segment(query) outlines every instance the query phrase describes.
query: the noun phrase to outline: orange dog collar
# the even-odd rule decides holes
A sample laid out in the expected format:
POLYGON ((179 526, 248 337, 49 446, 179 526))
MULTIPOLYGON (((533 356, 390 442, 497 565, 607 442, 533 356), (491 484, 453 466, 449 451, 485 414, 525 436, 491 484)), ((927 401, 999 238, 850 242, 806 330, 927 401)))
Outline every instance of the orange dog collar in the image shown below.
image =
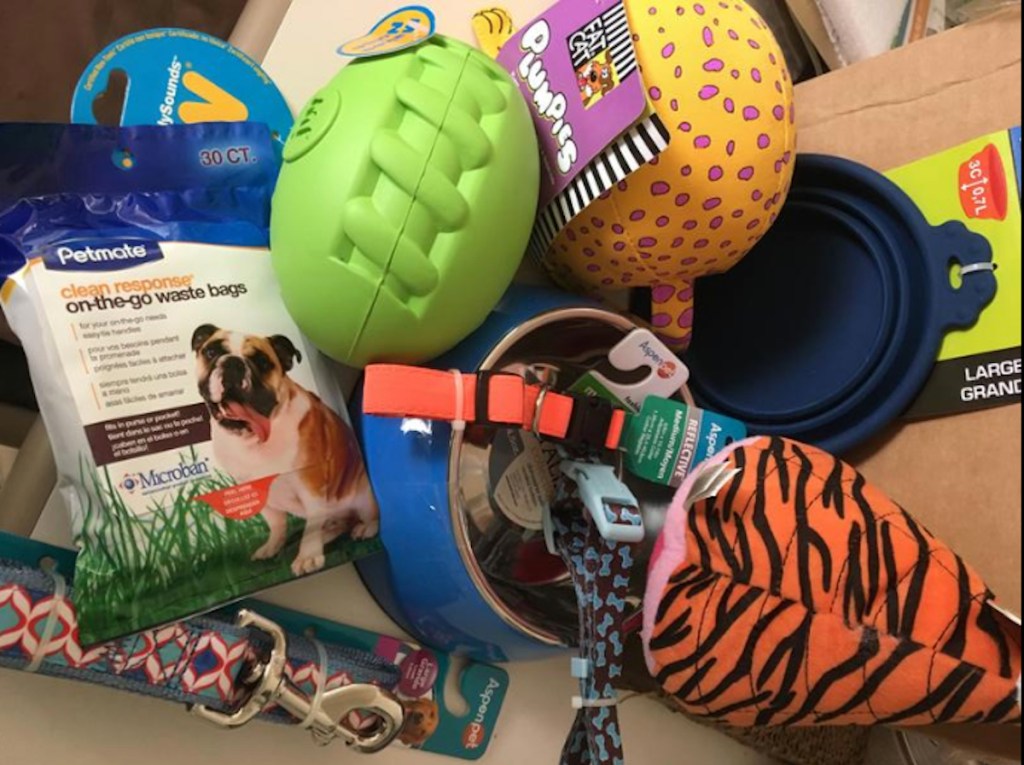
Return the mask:
POLYGON ((627 414, 601 398, 560 394, 538 385, 529 385, 518 374, 486 372, 466 374, 405 366, 379 364, 366 367, 363 403, 364 414, 397 417, 420 417, 433 420, 512 426, 532 431, 537 435, 589 451, 618 450, 627 414))

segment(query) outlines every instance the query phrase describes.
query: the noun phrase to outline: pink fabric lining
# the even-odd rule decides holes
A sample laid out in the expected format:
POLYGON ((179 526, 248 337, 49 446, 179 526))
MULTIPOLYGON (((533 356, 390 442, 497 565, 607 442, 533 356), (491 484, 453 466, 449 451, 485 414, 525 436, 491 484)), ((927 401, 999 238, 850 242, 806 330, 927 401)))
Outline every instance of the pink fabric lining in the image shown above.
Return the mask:
POLYGON ((656 614, 670 577, 686 555, 687 517, 686 502, 698 477, 706 468, 727 462, 735 450, 758 442, 760 438, 750 438, 733 444, 695 468, 679 488, 666 515, 664 527, 655 545, 649 566, 647 586, 645 592, 642 637, 646 662, 652 677, 656 671, 648 646, 654 631, 656 614))

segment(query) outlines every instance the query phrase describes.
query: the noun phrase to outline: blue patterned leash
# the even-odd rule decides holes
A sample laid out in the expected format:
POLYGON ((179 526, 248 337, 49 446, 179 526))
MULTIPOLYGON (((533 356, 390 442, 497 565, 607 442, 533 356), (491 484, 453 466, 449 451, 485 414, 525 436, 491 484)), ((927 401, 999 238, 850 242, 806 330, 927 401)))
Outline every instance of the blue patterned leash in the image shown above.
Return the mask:
POLYGON ((633 559, 631 544, 643 539, 643 525, 636 500, 608 466, 583 462, 563 462, 562 470, 575 484, 551 512, 549 543, 562 558, 571 576, 575 588, 580 616, 579 655, 572 663, 573 674, 580 682, 581 694, 573 700, 578 712, 562 752, 560 765, 625 765, 614 681, 622 676, 624 645, 623 625, 633 559))
POLYGON ((238 727, 256 718, 302 724, 322 744, 339 737, 360 751, 379 751, 399 734, 404 715, 400 703, 388 692, 401 680, 397 666, 370 653, 285 634, 276 624, 250 611, 241 611, 235 624, 212 616, 191 619, 94 646, 81 646, 71 589, 61 575, 0 558, 0 667, 88 682, 190 705, 194 714, 225 727, 238 727), (344 724, 352 711, 378 715, 382 723, 370 733, 355 733, 344 724))

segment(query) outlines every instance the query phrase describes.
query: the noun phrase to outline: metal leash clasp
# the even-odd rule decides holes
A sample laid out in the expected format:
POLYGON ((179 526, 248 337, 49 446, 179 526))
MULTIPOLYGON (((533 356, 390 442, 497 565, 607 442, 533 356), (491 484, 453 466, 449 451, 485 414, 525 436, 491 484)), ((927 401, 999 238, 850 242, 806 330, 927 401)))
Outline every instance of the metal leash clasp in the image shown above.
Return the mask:
POLYGON ((368 684, 353 684, 324 692, 315 715, 311 700, 290 682, 285 673, 287 657, 287 637, 280 626, 252 611, 244 609, 239 612, 236 623, 239 627, 257 629, 271 638, 272 645, 268 659, 254 664, 244 682, 253 689, 240 708, 228 715, 201 705, 192 706, 191 713, 202 719, 224 728, 238 728, 250 722, 269 706, 277 705, 298 719, 305 721, 317 743, 325 745, 339 738, 359 752, 376 753, 388 746, 400 733, 404 720, 404 709, 400 701, 387 690, 368 684), (379 719, 379 724, 368 731, 356 732, 345 725, 344 721, 354 712, 370 713, 379 719))

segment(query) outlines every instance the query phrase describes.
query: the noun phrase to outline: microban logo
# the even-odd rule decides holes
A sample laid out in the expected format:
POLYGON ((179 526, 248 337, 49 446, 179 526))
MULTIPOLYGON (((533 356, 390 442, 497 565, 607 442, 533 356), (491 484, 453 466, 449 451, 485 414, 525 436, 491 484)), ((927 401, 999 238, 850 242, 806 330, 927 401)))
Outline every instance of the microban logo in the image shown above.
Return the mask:
POLYGON ((478 706, 472 721, 467 725, 463 732, 462 741, 464 748, 468 750, 475 750, 485 745, 487 738, 487 730, 485 726, 488 716, 489 707, 492 702, 495 691, 501 687, 500 683, 492 678, 488 682, 481 694, 478 701, 478 706))
POLYGON ((157 244, 141 240, 103 240, 101 241, 79 241, 62 244, 43 253, 42 258, 45 267, 50 270, 77 271, 115 271, 163 259, 163 254, 157 244))
POLYGON ((248 107, 240 100, 205 76, 194 70, 188 62, 182 62, 175 54, 167 67, 167 78, 164 92, 159 108, 158 124, 165 125, 174 124, 176 118, 186 124, 221 121, 231 122, 247 120, 249 113, 248 107), (197 97, 198 101, 189 100, 178 103, 180 94, 182 89, 197 97))
POLYGON ((208 458, 189 464, 181 464, 165 470, 151 469, 145 472, 126 473, 118 486, 130 494, 140 493, 145 494, 177 486, 184 483, 209 474, 210 470, 208 458))

